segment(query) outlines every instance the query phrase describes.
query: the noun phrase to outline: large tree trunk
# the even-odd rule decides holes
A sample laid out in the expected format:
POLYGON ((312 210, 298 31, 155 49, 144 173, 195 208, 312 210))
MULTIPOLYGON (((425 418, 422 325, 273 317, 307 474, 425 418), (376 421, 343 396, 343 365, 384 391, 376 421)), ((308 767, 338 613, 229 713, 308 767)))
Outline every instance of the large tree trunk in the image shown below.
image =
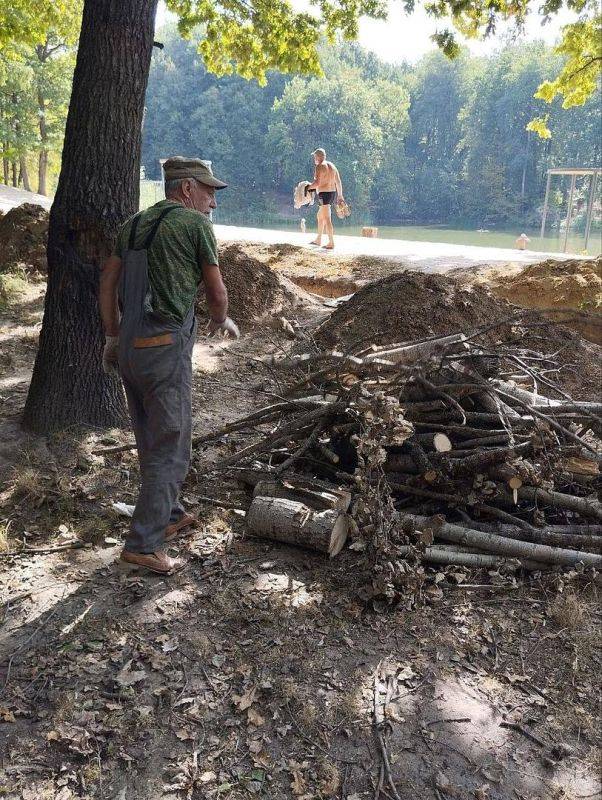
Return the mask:
POLYGON ((39 151, 38 172, 38 184, 37 193, 43 195, 47 195, 47 177, 48 155, 48 150, 43 149, 39 151))
POLYGON ((37 88, 39 124, 41 147, 39 152, 38 167, 38 194, 47 195, 47 185, 46 181, 47 177, 48 153, 48 135, 46 119, 46 102, 40 81, 37 88))
POLYGON ((23 426, 44 434, 76 424, 104 427, 122 424, 125 418, 125 405, 120 382, 103 374, 101 364, 103 341, 97 298, 99 267, 110 252, 120 225, 137 210, 139 194, 141 123, 153 42, 153 34, 157 0, 86 0, 65 136, 60 177, 50 216, 48 251, 48 284, 43 323, 34 370, 24 413, 23 426))
POLYGON ((20 173, 23 184, 24 189, 27 191, 31 191, 31 185, 26 161, 25 156, 21 155, 19 158, 20 162, 20 173))

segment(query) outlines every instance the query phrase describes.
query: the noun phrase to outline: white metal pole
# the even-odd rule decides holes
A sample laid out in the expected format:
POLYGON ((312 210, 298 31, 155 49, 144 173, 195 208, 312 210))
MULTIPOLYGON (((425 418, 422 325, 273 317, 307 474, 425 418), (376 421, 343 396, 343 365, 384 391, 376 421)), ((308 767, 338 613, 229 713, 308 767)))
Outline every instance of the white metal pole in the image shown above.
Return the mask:
POLYGON ((543 238, 545 233, 545 227, 548 208, 549 194, 551 178, 551 174, 548 169, 547 176, 545 195, 542 221, 540 237, 543 238))
POLYGON ((565 230, 564 244, 563 251, 565 254, 567 251, 568 237, 570 227, 572 220, 573 201, 575 185, 576 181, 576 175, 573 173, 571 177, 571 182, 570 187, 568 207, 567 214, 565 230))
POLYGON ((584 240, 584 249, 587 250, 591 229, 594 202, 596 191, 598 174, 595 170, 591 177, 590 187, 586 215, 586 222, 584 240))

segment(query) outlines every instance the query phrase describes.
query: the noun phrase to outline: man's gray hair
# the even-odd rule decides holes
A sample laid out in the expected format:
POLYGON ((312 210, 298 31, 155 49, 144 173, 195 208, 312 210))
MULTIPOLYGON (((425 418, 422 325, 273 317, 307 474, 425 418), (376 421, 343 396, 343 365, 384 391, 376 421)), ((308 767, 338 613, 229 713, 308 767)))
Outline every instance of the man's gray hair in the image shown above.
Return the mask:
POLYGON ((178 178, 176 179, 166 180, 164 185, 166 198, 167 197, 176 193, 177 193, 181 186, 184 180, 189 180, 185 178, 178 178))

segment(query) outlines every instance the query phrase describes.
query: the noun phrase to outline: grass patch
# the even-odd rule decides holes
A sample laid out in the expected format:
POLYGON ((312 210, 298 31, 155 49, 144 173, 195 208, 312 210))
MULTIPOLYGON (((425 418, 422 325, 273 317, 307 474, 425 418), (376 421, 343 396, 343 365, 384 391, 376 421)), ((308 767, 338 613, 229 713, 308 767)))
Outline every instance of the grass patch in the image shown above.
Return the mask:
POLYGON ((24 272, 14 272, 8 272, 0 273, 0 310, 8 309, 11 305, 17 301, 26 293, 28 285, 24 272))

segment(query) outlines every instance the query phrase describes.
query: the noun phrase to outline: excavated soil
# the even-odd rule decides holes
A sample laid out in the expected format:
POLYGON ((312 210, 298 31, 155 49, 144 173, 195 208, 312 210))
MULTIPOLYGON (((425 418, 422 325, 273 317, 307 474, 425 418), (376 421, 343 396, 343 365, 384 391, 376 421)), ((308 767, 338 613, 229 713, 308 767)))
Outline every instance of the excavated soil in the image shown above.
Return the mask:
POLYGON ((564 322, 587 339, 598 344, 602 344, 602 256, 594 260, 576 259, 561 261, 552 259, 528 266, 508 265, 485 268, 458 269, 448 273, 464 284, 488 286, 495 295, 524 308, 553 309, 552 319, 564 322), (583 313, 583 318, 575 317, 574 310, 583 313))
MULTIPOLYGON (((600 345, 602 344, 602 318, 599 314, 602 310, 602 256, 594 260, 573 260, 562 262, 550 260, 526 267, 520 274, 508 281, 498 281, 491 284, 492 291, 498 296, 523 307, 543 309, 573 309, 588 313, 588 319, 571 321, 570 326, 576 329, 586 338, 600 345)), ((570 318, 571 313, 564 315, 554 314, 556 319, 562 320, 564 316, 570 318)))
MULTIPOLYGON (((405 272, 376 281, 359 290, 347 301, 342 303, 316 331, 316 340, 329 347, 361 348, 371 343, 388 344, 459 331, 469 332, 475 328, 509 317, 515 307, 503 299, 496 298, 485 286, 466 286, 453 279, 441 275, 405 272)), ((563 387, 577 398, 597 398, 602 381, 602 350, 565 326, 554 323, 542 317, 535 319, 536 325, 497 329, 490 335, 493 344, 503 331, 505 341, 512 336, 523 346, 549 354, 556 353, 555 359, 562 368, 558 378, 563 387)))
POLYGON ((45 209, 38 205, 26 203, 12 209, 0 218, 0 272, 21 269, 25 269, 29 274, 43 273, 47 272, 46 250, 48 234, 49 214, 45 209))
MULTIPOLYGON (((303 306, 316 303, 309 295, 285 277, 277 274, 266 264, 248 253, 237 242, 220 248, 219 256, 221 273, 228 292, 230 316, 243 326, 251 325, 273 317, 277 314, 286 314, 303 306)), ((202 316, 207 314, 204 298, 198 302, 197 310, 202 316)))

